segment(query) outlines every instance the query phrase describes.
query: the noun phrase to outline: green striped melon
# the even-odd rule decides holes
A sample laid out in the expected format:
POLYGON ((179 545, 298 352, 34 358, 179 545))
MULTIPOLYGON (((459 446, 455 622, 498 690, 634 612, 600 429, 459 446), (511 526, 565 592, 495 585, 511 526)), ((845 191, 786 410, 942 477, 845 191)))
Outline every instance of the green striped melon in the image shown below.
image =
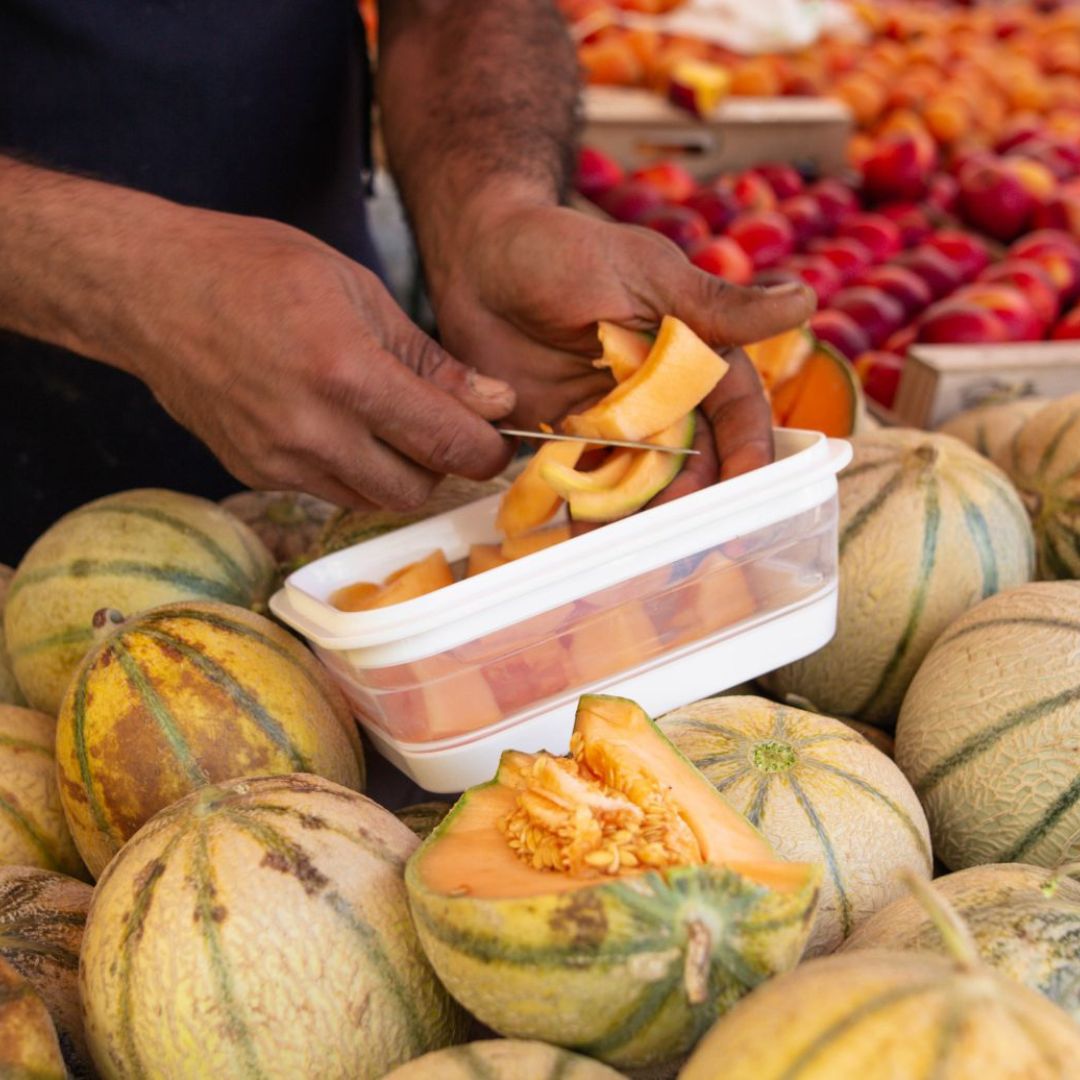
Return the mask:
POLYGON ((1073 1080, 1080 1059, 1080 1029, 1067 1014, 1037 994, 980 966, 972 968, 931 954, 868 950, 814 959, 760 987, 715 1024, 680 1075, 680 1080, 983 1080, 1073 1080))
POLYGON ((94 1076, 85 1042, 78 995, 78 962, 84 925, 92 894, 91 886, 60 874, 34 868, 5 866, 0 868, 0 956, 34 987, 47 1008, 56 1029, 61 1049, 71 1075, 77 1080, 94 1076))
POLYGON ((1047 404, 1049 399, 1036 397, 1026 397, 1013 400, 984 403, 956 414, 938 427, 939 432, 958 438, 984 457, 995 460, 1027 420, 1047 404))
POLYGON ((930 646, 954 618, 985 597, 1033 578, 1034 544, 1029 521, 1016 494, 1001 471, 959 441, 948 436, 903 429, 886 429, 852 439, 854 461, 839 475, 840 527, 839 610, 835 638, 821 650, 766 677, 764 686, 783 701, 793 694, 812 703, 816 710, 892 727, 905 691, 930 646))
POLYGON ((394 811, 396 817, 406 825, 421 839, 425 839, 446 816, 453 807, 450 803, 439 801, 429 801, 410 805, 394 811))
POLYGON ((896 759, 921 799, 929 821, 936 856, 952 870, 983 863, 1024 862, 1051 867, 1065 855, 1080 823, 1080 582, 1048 582, 1022 586, 986 600, 953 623, 931 650, 904 700, 897 729, 896 759))
POLYGON ((86 1036, 102 1078, 264 1080, 376 1080, 401 1063, 462 1039, 466 1020, 431 973, 408 915, 402 870, 418 840, 393 815, 362 795, 315 776, 294 774, 241 780, 198 790, 158 814, 133 837, 109 866, 95 890, 83 940, 80 979, 86 1036))
MULTIPOLYGON (((967 923, 983 960, 1001 974, 1043 994, 1080 1021, 1080 884, 1067 876, 1036 866, 1012 863, 976 866, 937 878, 933 884, 967 923)), ((843 946, 845 951, 872 948, 942 952, 947 948, 939 930, 913 897, 902 897, 889 905, 858 928, 843 946)))
POLYGON ((725 697, 709 699, 670 712, 658 721, 662 732, 704 773, 722 795, 758 828, 781 856, 790 860, 822 864, 825 870, 818 913, 804 955, 811 956, 833 951, 855 928, 904 892, 896 872, 905 867, 929 879, 932 863, 927 822, 917 799, 898 767, 860 735, 838 721, 754 697, 725 697))
POLYGON ((364 783, 363 757, 355 725, 344 698, 321 665, 296 640, 267 619, 245 609, 205 602, 167 605, 146 611, 112 628, 84 659, 64 699, 57 727, 56 746, 63 805, 77 846, 92 874, 98 876, 115 853, 154 813, 197 788, 241 776, 312 772, 359 791, 364 783))
POLYGON ((0 957, 0 1079, 5 1080, 66 1080, 67 1075, 57 1036, 45 1006, 31 985, 0 957))
POLYGON ((25 705, 25 700, 16 681, 8 653, 3 622, 7 593, 14 571, 8 566, 0 564, 0 704, 25 705))
POLYGON ((599 1062, 541 1042, 525 1040, 500 1039, 474 1042, 429 1053, 394 1070, 384 1080, 618 1080, 623 1074, 599 1062))
POLYGON ((93 501, 61 518, 34 543, 20 563, 10 588, 4 615, 8 647, 18 684, 31 705, 55 716, 69 680, 93 639, 92 619, 99 609, 112 608, 128 615, 169 602, 204 598, 252 608, 265 602, 273 582, 274 565, 268 551, 246 525, 210 501, 170 491, 149 489, 124 492, 93 501))
POLYGON ((331 518, 340 512, 338 507, 315 496, 300 492, 282 491, 243 491, 220 500, 220 505, 247 525, 265 545, 280 567, 289 568, 299 560, 317 539, 331 518))
POLYGON ((998 460, 1010 475, 1032 517, 1038 544, 1039 577, 1043 579, 1080 579, 1080 393, 1075 393, 1048 405, 1027 420, 999 455, 998 460))
POLYGON ((65 819, 58 788, 54 750, 56 722, 46 714, 18 706, 0 704, 0 866, 33 866, 81 877, 86 873, 65 819))

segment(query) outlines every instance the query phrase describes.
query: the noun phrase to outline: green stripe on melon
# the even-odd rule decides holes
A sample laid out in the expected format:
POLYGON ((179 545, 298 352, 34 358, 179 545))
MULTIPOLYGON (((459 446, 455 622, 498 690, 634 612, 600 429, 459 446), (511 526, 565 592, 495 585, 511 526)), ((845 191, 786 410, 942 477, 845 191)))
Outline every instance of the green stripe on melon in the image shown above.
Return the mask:
POLYGON ((1047 405, 1028 419, 998 456, 998 460, 1010 475, 1031 515, 1038 543, 1039 576, 1043 579, 1074 579, 1080 576, 1080 392, 1047 405))
POLYGON ((958 413, 939 426, 938 431, 959 439, 985 457, 996 461, 1025 422, 1049 402, 1046 398, 1027 397, 1015 400, 982 404, 958 413))
POLYGON ((499 1039, 475 1042, 429 1053, 394 1070, 384 1080, 619 1080, 623 1075, 602 1063, 541 1042, 511 1039, 499 1039))
MULTIPOLYGON (((970 929, 982 959, 1001 974, 1043 994, 1080 1021, 1080 883, 1050 870, 1025 864, 994 864, 973 867, 937 878, 933 887, 951 902, 970 929)), ((903 897, 890 904, 862 925, 843 946, 844 951, 874 948, 943 953, 946 947, 939 930, 913 897, 903 897)))
POLYGON ((825 868, 820 905, 805 956, 832 951, 864 921, 904 892, 896 873, 903 867, 929 878, 932 864, 926 819, 916 797, 900 770, 868 741, 838 721, 753 697, 720 697, 676 709, 659 720, 661 729, 701 770, 732 805, 758 827, 780 855, 789 860, 821 863, 825 868))
POLYGON ((115 627, 85 658, 64 700, 56 734, 63 804, 77 843, 92 873, 97 876, 123 843, 158 810, 198 787, 243 776, 310 771, 358 790, 363 784, 363 757, 355 725, 344 699, 323 668, 304 647, 270 621, 244 609, 206 602, 169 605, 152 609, 115 627))
POLYGON ((464 1020, 428 967, 407 914, 402 868, 417 839, 389 813, 362 796, 315 776, 294 775, 243 780, 203 789, 166 808, 135 835, 109 867, 97 886, 84 937, 81 970, 87 1037, 95 1060, 104 1075, 156 1078, 346 1077, 375 1080, 396 1066, 461 1038, 464 1020))
POLYGON ((112 608, 128 615, 172 601, 210 599, 254 608, 267 598, 275 570, 269 553, 247 526, 210 501, 169 491, 149 489, 125 492, 97 500, 59 519, 26 553, 11 584, 4 616, 7 641, 16 678, 27 699, 36 707, 55 715, 67 684, 92 639, 92 618, 99 609, 112 608))
POLYGON ((1053 582, 1028 585, 1005 592, 980 604, 951 625, 929 653, 905 699, 897 728, 896 760, 918 792, 930 823, 936 856, 952 869, 993 862, 1026 862, 1050 867, 1061 857, 1080 828, 1080 669, 1076 662, 1080 643, 1080 582, 1053 582))
POLYGON ((904 694, 929 647, 951 621, 974 604, 1001 589, 1029 581, 1034 573, 1034 540, 1023 506, 1000 470, 952 437, 900 429, 890 429, 853 438, 854 462, 840 474, 840 596, 836 637, 823 649, 766 677, 763 682, 776 697, 805 700, 821 711, 891 727, 904 694))

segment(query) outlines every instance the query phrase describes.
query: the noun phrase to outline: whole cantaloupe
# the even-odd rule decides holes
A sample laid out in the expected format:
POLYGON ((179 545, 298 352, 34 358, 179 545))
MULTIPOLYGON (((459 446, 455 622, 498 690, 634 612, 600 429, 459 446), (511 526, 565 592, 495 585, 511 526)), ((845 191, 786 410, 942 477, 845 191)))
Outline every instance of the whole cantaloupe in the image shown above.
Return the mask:
POLYGON ((0 957, 0 1077, 4 1080, 66 1080, 67 1076, 56 1033, 44 1004, 31 985, 0 957))
POLYGON ((999 454, 997 459, 1011 477, 1031 515, 1038 544, 1038 568, 1041 579, 1075 579, 1080 577, 1080 393, 1074 393, 1049 404, 1029 418, 999 454))
POLYGON ((929 879, 932 866, 929 832, 919 801, 897 766, 863 737, 837 721, 755 697, 717 697, 674 710, 659 720, 660 729, 709 779, 719 792, 759 829, 782 857, 795 861, 820 863, 825 869, 818 912, 804 956, 831 952, 863 922, 904 892, 896 872, 905 867, 929 879))
POLYGON ((221 500, 220 505, 246 524, 261 540, 279 565, 288 568, 301 558, 316 540, 329 520, 339 513, 339 508, 315 496, 300 492, 282 491, 242 491, 221 500))
POLYGON ((86 1048, 79 1003, 77 975, 79 954, 86 914, 92 897, 92 887, 60 874, 29 867, 2 866, 0 870, 0 956, 31 984, 46 1006, 56 1029, 61 1050, 71 1075, 77 1080, 95 1076, 86 1048))
POLYGON ((1027 420, 1045 406, 1049 402, 1047 398, 1027 397, 1013 400, 981 404, 956 414, 939 426, 938 431, 959 439, 988 459, 995 460, 1027 420))
POLYGON ((149 489, 128 491, 98 499, 62 517, 33 544, 20 563, 10 587, 4 615, 8 649, 20 689, 32 706, 55 716, 71 676, 93 641, 92 619, 99 609, 112 608, 128 615, 172 601, 209 599, 251 608, 264 602, 272 584, 275 565, 263 544, 243 523, 211 501, 170 491, 149 489))
POLYGON ((113 855, 156 812, 196 788, 242 776, 311 772, 358 790, 364 785, 363 757, 355 724, 343 697, 320 664, 302 645, 272 622, 245 609, 207 602, 161 606, 114 626, 84 659, 65 696, 57 727, 57 753, 63 805, 80 853, 96 877, 113 855))
POLYGON ((810 656, 775 671, 763 681, 770 693, 783 700, 791 694, 811 702, 816 710, 892 727, 903 695, 930 646, 954 618, 985 597, 1033 578, 1034 546, 1030 524, 1017 495, 1001 471, 959 441, 948 436, 903 429, 886 429, 851 439, 855 458, 839 477, 840 515, 840 593, 836 635, 828 645, 810 656))
POLYGON ((0 866, 32 866, 80 877, 85 877, 85 870, 64 817, 58 788, 54 750, 56 722, 46 714, 18 706, 0 704, 0 866))
MULTIPOLYGON (((992 864, 973 867, 935 879, 934 886, 954 907, 970 928, 982 960, 1001 974, 1045 995, 1080 1021, 1080 882, 1041 867, 1022 864, 992 864)), ((943 953, 947 948, 939 930, 913 897, 902 897, 883 909, 857 929, 843 946, 844 951, 872 948, 943 953)))
POLYGON ((438 982, 423 956, 408 910, 401 870, 419 840, 387 811, 365 797, 315 776, 292 775, 241 780, 196 791, 157 815, 121 850, 98 883, 84 932, 80 980, 87 1039, 101 1077, 158 1080, 309 1077, 324 1080, 375 1080, 408 1060, 457 1041, 464 1034, 464 1017, 438 982))
POLYGON ((24 705, 25 701, 16 681, 8 654, 3 623, 4 611, 8 589, 14 572, 10 567, 0 564, 0 704, 24 705))
POLYGON ((618 1080, 624 1075, 597 1061, 542 1042, 512 1039, 499 1039, 474 1042, 433 1052, 416 1059, 388 1074, 385 1080, 618 1080))
POLYGON ((896 760, 918 793, 925 808, 937 857, 952 870, 983 863, 1024 862, 1053 867, 1064 855, 1080 827, 1080 582, 1048 582, 1025 585, 988 599, 952 623, 927 656, 905 698, 897 727, 896 760))

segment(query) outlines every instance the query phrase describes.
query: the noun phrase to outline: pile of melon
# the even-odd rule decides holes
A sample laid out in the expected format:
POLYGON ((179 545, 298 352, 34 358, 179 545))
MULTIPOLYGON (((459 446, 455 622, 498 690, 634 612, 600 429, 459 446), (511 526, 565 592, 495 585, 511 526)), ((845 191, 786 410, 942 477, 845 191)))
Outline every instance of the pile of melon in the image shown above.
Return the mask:
MULTIPOLYGON (((361 519, 288 494, 240 499, 229 509, 170 491, 128 491, 79 508, 49 528, 0 587, 0 1077, 309 1077, 414 1080, 649 1077, 856 1080, 913 1076, 1071 1078, 1080 1059, 1080 395, 957 420, 950 434, 886 429, 853 436, 854 460, 839 478, 838 623, 832 643, 750 686, 653 717, 627 698, 584 693, 565 756, 534 748, 505 752, 489 780, 451 801, 384 807, 363 794, 371 762, 343 693, 307 647, 262 613, 280 568, 417 517, 361 519)), ((505 661, 505 641, 463 645, 454 677, 428 658, 393 676, 453 687, 442 699, 411 701, 412 723, 447 734, 497 721, 538 695, 607 675, 755 610, 753 584, 734 563, 708 561, 663 571, 682 575, 659 606, 617 592, 585 620, 575 604, 550 612, 544 652, 505 661)), ((655 341, 605 326, 602 359, 619 384, 611 396, 567 424, 585 436, 688 440, 688 418, 723 371, 667 323, 655 341), (667 368, 656 359, 675 339, 693 360, 660 411, 630 392, 667 368)), ((543 550, 552 516, 565 501, 572 519, 646 505, 659 482, 648 451, 611 452, 586 471, 554 442, 512 479, 446 493, 451 504, 502 490, 504 540, 520 559, 543 550)), ((813 380, 827 357, 793 339, 762 351, 757 363, 797 405, 794 378, 813 380)), ((370 584, 381 607, 456 581, 455 568, 435 556, 395 580, 370 584)), ((472 554, 473 570, 497 573, 502 549, 472 554)))

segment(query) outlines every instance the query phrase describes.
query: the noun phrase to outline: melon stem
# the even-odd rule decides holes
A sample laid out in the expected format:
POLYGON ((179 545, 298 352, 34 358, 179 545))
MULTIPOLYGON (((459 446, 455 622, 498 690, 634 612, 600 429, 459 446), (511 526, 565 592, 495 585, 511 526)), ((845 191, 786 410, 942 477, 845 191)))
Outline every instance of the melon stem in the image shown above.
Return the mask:
POLYGON ((900 872, 901 879, 930 919, 942 938, 948 955, 961 970, 970 971, 977 969, 981 963, 975 941, 968 927, 948 900, 930 883, 906 868, 900 872))
POLYGON ((94 641, 100 641, 112 634, 116 627, 125 621, 125 615, 116 609, 108 608, 103 608, 95 611, 91 622, 94 641))

